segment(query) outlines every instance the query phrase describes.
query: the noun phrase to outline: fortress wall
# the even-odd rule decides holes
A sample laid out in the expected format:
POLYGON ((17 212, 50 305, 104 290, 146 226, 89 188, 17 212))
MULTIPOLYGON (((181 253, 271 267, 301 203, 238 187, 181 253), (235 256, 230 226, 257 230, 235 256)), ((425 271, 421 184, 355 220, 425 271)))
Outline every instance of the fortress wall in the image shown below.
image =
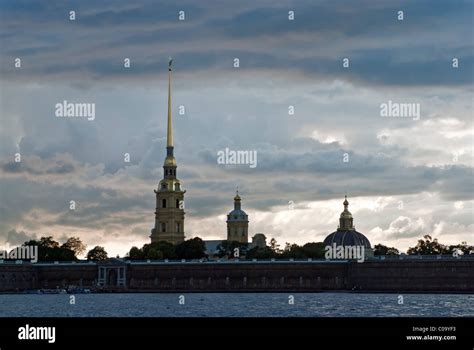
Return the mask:
POLYGON ((97 268, 96 264, 80 264, 56 265, 50 264, 46 265, 38 264, 0 264, 0 292, 44 288, 53 289, 57 287, 63 288, 69 285, 75 285, 80 286, 82 281, 83 287, 95 285, 97 277, 97 268))
POLYGON ((180 290, 207 291, 312 291, 324 289, 339 289, 343 287, 346 279, 347 264, 281 264, 277 263, 261 264, 236 264, 199 264, 146 266, 148 265, 133 265, 129 267, 129 289, 150 290, 156 289, 167 291, 180 290))
POLYGON ((14 264, 16 265, 0 265, 0 291, 12 291, 28 289, 34 288, 38 281, 38 270, 31 265, 14 264))
POLYGON ((77 286, 88 287, 96 285, 98 272, 98 268, 96 264, 70 264, 67 266, 63 266, 59 265, 49 265, 45 266, 39 265, 37 266, 38 272, 38 285, 34 288, 43 288, 47 289, 52 288, 65 288, 72 285, 77 286))
POLYGON ((361 290, 392 291, 445 291, 474 292, 474 260, 456 260, 411 261, 407 260, 391 261, 368 261, 361 264, 351 263, 349 268, 348 275, 350 276, 349 283, 361 290))
MULTIPOLYGON (((199 291, 203 292, 226 291, 244 292, 283 291, 291 291, 308 292, 326 290, 350 290, 400 292, 404 291, 421 292, 474 292, 474 259, 449 260, 436 260, 422 261, 405 260, 389 261, 367 261, 363 263, 292 262, 244 263, 174 263, 126 264, 127 286, 125 290, 132 291, 199 291)), ((0 291, 14 291, 28 289, 64 287, 71 285, 87 287, 96 287, 98 278, 98 264, 0 264, 0 291)), ((113 290, 124 290, 120 288, 113 290)))

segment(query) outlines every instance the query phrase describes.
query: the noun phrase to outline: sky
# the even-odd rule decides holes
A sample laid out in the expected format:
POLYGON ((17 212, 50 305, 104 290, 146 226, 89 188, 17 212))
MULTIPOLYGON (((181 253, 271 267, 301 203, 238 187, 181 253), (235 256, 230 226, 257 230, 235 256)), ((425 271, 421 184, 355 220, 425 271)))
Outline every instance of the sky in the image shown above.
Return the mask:
POLYGON ((473 176, 473 3, 469 1, 311 1, 182 1, 43 1, 1 0, 0 11, 0 247, 13 247, 28 240, 51 235, 60 241, 78 235, 90 248, 100 244, 112 255, 123 255, 132 247, 147 243, 154 223, 155 195, 166 151, 167 79, 168 57, 173 57, 173 107, 175 154, 178 164, 177 174, 185 189, 185 238, 226 239, 226 215, 232 208, 237 186, 249 219, 249 237, 261 232, 281 244, 319 242, 336 229, 346 193, 356 229, 366 235, 373 245, 381 243, 404 251, 427 233, 446 244, 474 243, 473 176), (55 105, 64 101, 95 104, 95 118, 57 118, 55 105), (217 164, 218 152, 225 149, 257 152, 257 166, 217 164), (390 103, 419 105, 420 117, 382 117, 380 105, 390 103), (130 162, 124 161, 124 153, 130 154, 130 162), (131 67, 123 67, 128 57, 131 67))

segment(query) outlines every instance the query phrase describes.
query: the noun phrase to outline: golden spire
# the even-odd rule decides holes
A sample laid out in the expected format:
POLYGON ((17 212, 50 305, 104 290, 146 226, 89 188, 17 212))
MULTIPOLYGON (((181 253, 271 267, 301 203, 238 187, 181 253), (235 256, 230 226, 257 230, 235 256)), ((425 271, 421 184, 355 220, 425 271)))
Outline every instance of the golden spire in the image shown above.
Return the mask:
POLYGON ((241 197, 239 195, 238 190, 237 188, 236 195, 234 198, 234 210, 240 210, 241 208, 241 197))
POLYGON ((169 64, 169 75, 168 96, 168 115, 167 136, 167 147, 173 147, 173 142, 172 121, 171 100, 171 79, 172 63, 173 59, 171 58, 170 57, 169 64))
POLYGON ((348 207, 349 203, 347 199, 347 195, 345 195, 345 199, 343 203, 344 207, 344 211, 341 213, 339 221, 340 223, 338 230, 353 230, 355 229, 353 225, 353 217, 351 213, 349 212, 348 207))

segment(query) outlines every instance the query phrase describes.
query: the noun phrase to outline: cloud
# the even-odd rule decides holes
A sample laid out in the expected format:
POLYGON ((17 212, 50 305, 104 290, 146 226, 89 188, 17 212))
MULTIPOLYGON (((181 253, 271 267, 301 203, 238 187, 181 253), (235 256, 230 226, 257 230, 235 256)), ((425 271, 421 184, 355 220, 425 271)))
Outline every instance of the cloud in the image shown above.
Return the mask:
POLYGON ((432 1, 383 3, 367 1, 356 7, 352 2, 308 1, 295 2, 247 1, 231 4, 215 2, 165 2, 141 1, 135 4, 120 1, 55 3, 49 2, 30 4, 22 1, 3 1, 0 7, 1 74, 0 185, 0 237, 6 240, 27 231, 59 237, 78 235, 90 245, 103 243, 121 255, 128 246, 146 243, 154 221, 155 189, 162 176, 166 134, 167 56, 174 55, 173 92, 174 137, 179 176, 186 190, 186 233, 214 238, 225 237, 225 215, 231 210, 237 185, 251 221, 251 232, 262 232, 281 241, 303 242, 320 240, 335 229, 344 193, 349 193, 357 227, 374 242, 407 248, 419 234, 432 232, 453 242, 469 239, 472 232, 472 91, 472 44, 465 41, 471 34, 472 3, 463 1, 444 2, 432 1), (54 104, 64 101, 96 103, 96 119, 92 121, 55 118, 54 104), (421 120, 380 117, 380 104, 390 100, 402 103, 421 103, 421 120), (258 166, 217 164, 217 152, 226 148, 258 152, 258 166), (66 18, 71 8, 77 11, 77 21, 72 23, 66 18), (405 22, 395 21, 398 9, 405 10, 405 22), (13 68, 14 57, 22 57, 22 68, 13 68), (295 22, 287 21, 288 10, 295 9, 295 22), (186 11, 186 21, 177 21, 178 10, 186 11), (350 69, 343 69, 341 59, 350 57, 350 69), (131 57, 131 69, 123 68, 123 58, 131 57), (451 68, 452 57, 459 58, 460 68, 451 68), (78 203, 75 212, 68 209, 71 199, 78 203), (233 58, 240 58, 240 69, 233 68, 233 58), (14 153, 21 153, 22 163, 14 162, 14 153), (296 210, 288 211, 288 202, 295 202, 296 210), (398 210, 398 201, 403 201, 406 209, 398 210))
POLYGON ((34 240, 38 238, 37 237, 36 234, 32 233, 27 233, 23 231, 18 232, 15 230, 9 230, 4 237, 3 236, 5 243, 6 243, 11 247, 22 245, 24 243, 30 240, 34 240))
POLYGON ((468 34, 473 3, 458 0, 455 5, 436 1, 406 2, 376 4, 368 1, 366 6, 356 6, 351 2, 334 3, 329 1, 290 3, 276 5, 268 1, 256 3, 246 2, 237 6, 224 6, 214 2, 183 2, 178 6, 170 1, 155 2, 145 1, 132 5, 125 2, 50 4, 38 6, 35 11, 25 10, 23 3, 14 4, 8 1, 3 3, 4 25, 0 27, 0 36, 6 49, 2 53, 6 62, 20 56, 24 62, 23 73, 11 65, 2 65, 1 74, 11 80, 31 80, 41 76, 45 80, 78 80, 99 79, 103 82, 118 79, 140 84, 157 74, 168 56, 173 55, 181 72, 189 76, 198 72, 204 72, 214 76, 232 76, 232 60, 238 56, 241 60, 241 70, 268 70, 276 74, 292 76, 301 72, 299 78, 350 81, 358 84, 373 85, 419 86, 430 85, 469 85, 474 71, 472 48, 461 39, 468 34), (351 69, 343 69, 341 61, 345 57, 351 58, 351 69), (397 13, 403 7, 407 19, 402 22, 396 20, 397 13), (132 67, 126 71, 123 66, 124 57, 132 58, 132 67), (461 63, 458 69, 451 68, 451 60, 455 55, 461 63), (69 22, 68 13, 73 7, 77 13, 77 19, 69 22), (295 10, 295 21, 288 21, 288 9, 295 10), (185 21, 178 21, 178 13, 181 9, 187 14, 185 21))

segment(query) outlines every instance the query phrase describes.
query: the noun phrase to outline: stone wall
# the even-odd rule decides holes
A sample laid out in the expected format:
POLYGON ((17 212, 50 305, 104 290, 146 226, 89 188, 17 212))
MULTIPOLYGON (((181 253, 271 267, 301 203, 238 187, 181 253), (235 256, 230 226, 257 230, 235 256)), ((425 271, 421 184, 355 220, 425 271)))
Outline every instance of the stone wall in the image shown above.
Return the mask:
MULTIPOLYGON (((445 260, 415 261, 411 260, 383 261, 367 261, 363 263, 349 262, 282 262, 188 263, 123 263, 119 266, 126 266, 126 288, 115 287, 109 289, 129 291, 165 291, 169 292, 192 291, 210 292, 221 291, 233 291, 237 292, 292 291, 307 292, 327 290, 344 290, 410 292, 474 292, 474 259, 461 260, 445 260)), ((0 264, 0 291, 15 291, 29 289, 65 287, 72 285, 95 288, 98 280, 98 264, 78 263, 76 264, 0 264)), ((114 264, 107 264, 107 268, 113 268, 114 264)))
POLYGON ((349 284, 363 290, 392 291, 411 291, 415 292, 428 291, 445 291, 474 292, 474 259, 459 260, 452 259, 450 260, 416 261, 410 260, 388 261, 370 261, 360 264, 350 264, 348 270, 349 284))
POLYGON ((129 267, 129 281, 128 285, 130 289, 146 290, 155 289, 167 291, 177 290, 182 291, 270 291, 306 291, 342 289, 347 280, 347 264, 340 264, 317 263, 305 264, 295 263, 291 264, 277 263, 266 263, 252 264, 244 263, 209 264, 163 265, 159 266, 133 265, 129 267))

